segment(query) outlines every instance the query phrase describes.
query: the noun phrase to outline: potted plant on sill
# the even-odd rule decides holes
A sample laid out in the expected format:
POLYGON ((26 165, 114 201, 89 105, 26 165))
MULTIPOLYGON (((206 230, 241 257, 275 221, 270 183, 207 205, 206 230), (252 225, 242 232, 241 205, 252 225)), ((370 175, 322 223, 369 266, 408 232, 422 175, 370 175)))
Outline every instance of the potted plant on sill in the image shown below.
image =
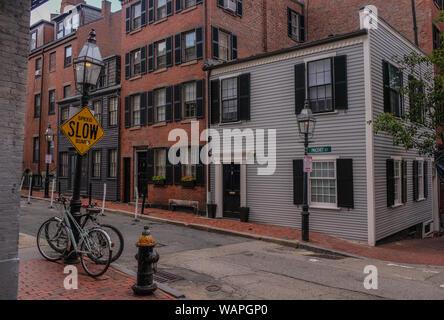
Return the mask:
POLYGON ((155 186, 164 186, 165 184, 166 178, 163 176, 153 176, 152 179, 155 186))
POLYGON ((183 176, 181 179, 182 186, 186 188, 195 188, 196 178, 190 175, 191 176, 183 176))

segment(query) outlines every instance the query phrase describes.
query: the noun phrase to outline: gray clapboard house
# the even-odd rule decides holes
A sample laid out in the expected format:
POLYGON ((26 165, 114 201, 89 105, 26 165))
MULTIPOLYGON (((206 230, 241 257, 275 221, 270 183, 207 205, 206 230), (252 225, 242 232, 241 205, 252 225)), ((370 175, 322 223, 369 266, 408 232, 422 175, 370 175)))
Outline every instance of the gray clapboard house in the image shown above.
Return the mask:
MULTIPOLYGON (((120 56, 114 55, 103 59, 105 66, 95 89, 91 92, 89 106, 94 115, 104 129, 105 135, 97 144, 93 146, 83 158, 82 170, 81 195, 87 197, 91 183, 92 197, 96 199, 103 199, 104 186, 106 182, 106 199, 114 201, 120 200, 120 163, 120 94, 121 84, 120 80, 121 60, 120 56)), ((71 194, 73 189, 75 167, 76 151, 62 132, 58 129, 58 159, 57 190, 64 194, 71 194)), ((58 102, 59 112, 59 126, 79 111, 80 95, 66 97, 58 102)))
POLYGON ((309 177, 310 231, 318 232, 375 245, 377 241, 404 230, 414 228, 425 236, 437 230, 437 200, 436 175, 431 159, 419 156, 415 151, 406 152, 403 147, 394 147, 391 138, 384 134, 374 134, 372 127, 367 122, 383 111, 398 114, 407 108, 410 102, 397 91, 400 79, 407 83, 409 75, 399 69, 395 59, 413 51, 424 54, 380 17, 374 16, 373 21, 379 22, 366 29, 361 16, 361 29, 349 34, 331 37, 327 39, 219 65, 207 67, 210 83, 209 96, 210 128, 217 130, 222 138, 224 130, 241 129, 234 135, 245 136, 245 129, 252 129, 257 145, 258 129, 265 129, 266 146, 271 140, 267 129, 276 129, 276 169, 273 175, 259 175, 257 169, 266 166, 258 164, 258 153, 247 152, 254 142, 244 139, 242 154, 231 153, 232 157, 242 157, 242 164, 230 160, 225 151, 212 151, 220 163, 208 166, 209 187, 208 201, 217 205, 216 216, 220 218, 239 218, 239 207, 249 207, 249 219, 254 222, 301 228, 303 160, 303 141, 298 131, 297 117, 308 95, 317 122, 314 135, 310 140, 310 147, 327 147, 316 149, 322 153, 313 153, 313 170, 309 177), (252 153, 255 158, 254 164, 245 164, 246 160, 252 153))

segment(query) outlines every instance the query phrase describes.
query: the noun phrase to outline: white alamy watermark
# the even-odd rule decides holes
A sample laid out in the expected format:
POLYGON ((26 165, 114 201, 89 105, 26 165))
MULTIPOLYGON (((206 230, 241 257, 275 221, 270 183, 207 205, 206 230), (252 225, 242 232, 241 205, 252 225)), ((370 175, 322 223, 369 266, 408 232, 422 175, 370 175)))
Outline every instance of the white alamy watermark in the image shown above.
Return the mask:
POLYGON ((247 128, 243 130, 237 129, 223 129, 219 130, 211 129, 205 129, 199 135, 199 122, 193 121, 191 124, 191 137, 189 137, 187 132, 183 129, 174 129, 169 132, 168 141, 176 141, 168 153, 169 162, 173 165, 182 164, 189 164, 196 165, 200 163, 205 165, 227 163, 233 162, 241 164, 258 164, 258 175, 274 175, 276 168, 276 129, 251 129, 247 128), (200 147, 201 142, 206 142, 204 146, 200 147))
POLYGON ((378 270, 376 266, 372 265, 366 265, 364 269, 364 274, 368 274, 365 278, 363 284, 365 289, 370 290, 378 290, 378 270))
POLYGON ((64 278, 64 287, 66 290, 70 290, 74 289, 74 290, 78 289, 78 271, 76 267, 72 265, 66 265, 64 269, 63 273, 69 275, 64 278))

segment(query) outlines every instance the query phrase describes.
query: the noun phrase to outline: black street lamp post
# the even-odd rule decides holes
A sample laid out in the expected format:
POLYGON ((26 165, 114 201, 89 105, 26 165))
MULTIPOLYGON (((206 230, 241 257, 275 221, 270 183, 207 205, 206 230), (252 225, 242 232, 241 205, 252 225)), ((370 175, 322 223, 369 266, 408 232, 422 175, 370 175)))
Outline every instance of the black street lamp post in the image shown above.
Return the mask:
MULTIPOLYGON (((96 85, 104 64, 101 55, 99 48, 96 43, 96 34, 93 28, 89 35, 88 41, 83 46, 78 57, 73 61, 76 89, 77 91, 81 93, 81 107, 87 106, 89 99, 89 90, 91 87, 96 85)), ((82 204, 80 197, 80 193, 82 169, 82 156, 77 152, 75 169, 75 173, 73 191, 73 195, 70 204, 70 212, 76 222, 80 224, 80 211, 82 204)), ((69 252, 66 257, 65 263, 78 263, 77 254, 69 252)), ((78 240, 78 236, 76 228, 73 228, 73 234, 77 242, 78 240)))
POLYGON ((51 126, 52 125, 48 124, 48 127, 45 132, 45 136, 47 143, 47 156, 45 160, 46 164, 46 168, 45 185, 44 196, 45 198, 49 198, 49 169, 50 161, 48 161, 48 158, 51 154, 51 145, 53 141, 54 135, 53 131, 51 130, 51 126))
MULTIPOLYGON (((299 132, 304 138, 304 156, 308 156, 309 135, 313 135, 316 121, 314 117, 308 100, 306 100, 304 106, 299 115, 297 116, 299 132)), ((304 168, 303 179, 303 209, 301 214, 302 222, 302 240, 308 243, 309 239, 309 216, 308 193, 308 173, 304 168)))

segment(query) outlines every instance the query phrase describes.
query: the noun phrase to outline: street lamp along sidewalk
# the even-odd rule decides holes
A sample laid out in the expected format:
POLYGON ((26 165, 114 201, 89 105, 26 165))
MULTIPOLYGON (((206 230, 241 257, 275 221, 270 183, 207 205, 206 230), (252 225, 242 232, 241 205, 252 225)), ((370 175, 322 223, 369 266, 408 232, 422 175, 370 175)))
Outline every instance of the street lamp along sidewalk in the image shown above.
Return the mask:
MULTIPOLYGON (((96 43, 96 34, 93 28, 90 33, 87 41, 83 46, 77 58, 73 62, 76 89, 81 95, 80 105, 83 107, 88 107, 89 91, 91 87, 96 85, 102 69, 104 65, 100 51, 100 50, 96 43)), ((75 221, 80 224, 80 211, 82 203, 80 199, 80 191, 82 168, 82 155, 78 152, 77 152, 72 200, 70 204, 70 211, 75 221)), ((68 252, 65 258, 65 263, 78 263, 78 258, 75 252, 68 252)), ((78 234, 74 227, 73 231, 76 241, 78 241, 78 234)))
POLYGON ((309 217, 308 194, 308 172, 311 171, 311 164, 307 166, 305 161, 309 162, 308 154, 309 134, 311 137, 314 133, 316 121, 311 109, 309 100, 305 100, 304 107, 300 113, 297 117, 299 133, 304 137, 304 161, 303 184, 303 207, 301 215, 302 223, 302 240, 308 242, 309 240, 309 217))

